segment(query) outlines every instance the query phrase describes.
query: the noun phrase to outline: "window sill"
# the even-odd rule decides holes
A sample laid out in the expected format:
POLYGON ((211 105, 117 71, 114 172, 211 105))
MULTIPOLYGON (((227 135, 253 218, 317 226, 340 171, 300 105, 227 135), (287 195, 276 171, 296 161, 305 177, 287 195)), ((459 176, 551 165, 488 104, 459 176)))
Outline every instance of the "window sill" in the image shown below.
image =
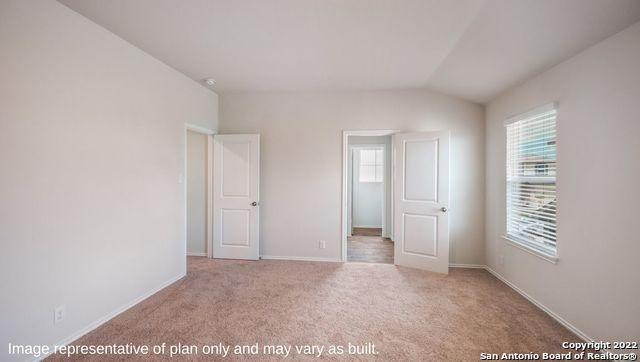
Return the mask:
POLYGON ((553 264, 557 264, 558 260, 558 256, 549 254, 525 244, 525 243, 521 242, 507 236, 503 235, 502 238, 506 240, 509 244, 513 246, 540 258, 553 264))

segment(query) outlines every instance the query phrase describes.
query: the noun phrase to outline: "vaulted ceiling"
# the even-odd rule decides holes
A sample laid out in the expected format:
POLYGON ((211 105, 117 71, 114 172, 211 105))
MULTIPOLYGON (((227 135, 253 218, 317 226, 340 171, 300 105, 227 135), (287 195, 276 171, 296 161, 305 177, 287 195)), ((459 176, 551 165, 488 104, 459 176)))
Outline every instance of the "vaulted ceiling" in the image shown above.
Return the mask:
POLYGON ((197 81, 210 77, 216 79, 215 92, 326 90, 352 90, 426 88, 481 103, 486 102, 505 90, 640 20, 640 0, 220 0, 59 0, 64 4, 197 81))

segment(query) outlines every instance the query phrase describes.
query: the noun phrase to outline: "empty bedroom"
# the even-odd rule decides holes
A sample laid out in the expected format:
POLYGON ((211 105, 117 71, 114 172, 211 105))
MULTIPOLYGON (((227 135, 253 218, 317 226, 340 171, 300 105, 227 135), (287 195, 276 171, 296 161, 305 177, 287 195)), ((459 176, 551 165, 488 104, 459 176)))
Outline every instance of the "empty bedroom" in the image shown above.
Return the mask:
POLYGON ((640 0, 0 0, 0 361, 243 360, 375 360, 386 361, 585 360, 635 361, 640 351, 640 241, 636 228, 640 215, 640 0))

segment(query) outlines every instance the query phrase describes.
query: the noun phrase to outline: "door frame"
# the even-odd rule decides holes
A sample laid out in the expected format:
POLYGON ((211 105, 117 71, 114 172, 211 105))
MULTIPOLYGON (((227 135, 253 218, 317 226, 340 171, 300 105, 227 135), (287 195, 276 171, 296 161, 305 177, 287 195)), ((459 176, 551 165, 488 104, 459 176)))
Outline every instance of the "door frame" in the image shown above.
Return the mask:
MULTIPOLYGON (((347 238, 348 232, 347 228, 348 220, 348 159, 350 156, 348 141, 348 136, 386 136, 401 132, 400 130, 343 130, 343 141, 342 164, 342 189, 341 218, 341 260, 346 263, 347 259, 347 238)), ((391 194, 391 225, 393 225, 393 191, 391 194)), ((394 158, 392 153, 391 171, 391 175, 393 175, 394 169, 393 159, 394 158)), ((393 190, 393 177, 389 180, 391 183, 391 190, 393 190)), ((393 153, 393 141, 392 139, 391 148, 393 153)), ((392 229, 391 238, 393 241, 393 231, 392 229)))
POLYGON ((188 186, 187 173, 187 163, 188 131, 202 134, 207 136, 207 153, 206 188, 205 214, 206 224, 206 251, 204 256, 212 258, 213 236, 213 222, 212 218, 213 206, 212 202, 213 180, 213 137, 216 133, 214 130, 204 127, 188 123, 184 123, 184 160, 183 171, 181 179, 183 183, 184 211, 184 223, 185 227, 184 234, 184 252, 185 256, 190 256, 187 252, 188 230, 188 222, 187 215, 188 205, 187 190, 188 186))

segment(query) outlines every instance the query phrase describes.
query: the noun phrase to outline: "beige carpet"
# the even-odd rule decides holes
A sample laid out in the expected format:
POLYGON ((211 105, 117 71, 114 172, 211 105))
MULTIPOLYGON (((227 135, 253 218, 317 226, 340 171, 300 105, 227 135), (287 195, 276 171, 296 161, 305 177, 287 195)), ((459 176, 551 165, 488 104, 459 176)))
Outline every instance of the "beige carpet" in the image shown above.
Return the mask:
MULTIPOLYGON (((254 343, 300 345, 311 344, 338 345, 374 343, 379 355, 341 356, 352 359, 462 361, 478 360, 480 352, 563 352, 560 345, 563 340, 578 341, 577 337, 484 270, 454 269, 446 276, 384 264, 271 261, 230 261, 189 258, 189 268, 187 276, 77 341, 76 344, 178 344, 211 345, 221 343, 230 345, 254 343)), ((231 356, 226 359, 243 359, 238 356, 231 356)), ((265 356, 252 357, 263 360, 265 356)), ((61 359, 59 355, 50 359, 61 359)))

